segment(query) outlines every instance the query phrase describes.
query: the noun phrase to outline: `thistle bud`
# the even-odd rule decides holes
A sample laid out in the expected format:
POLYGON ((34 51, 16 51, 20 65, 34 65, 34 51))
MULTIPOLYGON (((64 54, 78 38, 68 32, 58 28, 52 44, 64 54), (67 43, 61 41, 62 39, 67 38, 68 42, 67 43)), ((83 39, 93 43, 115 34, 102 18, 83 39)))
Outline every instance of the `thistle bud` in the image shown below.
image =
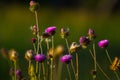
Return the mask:
POLYGON ((34 43, 36 42, 36 38, 32 38, 31 40, 33 44, 34 43))
POLYGON ((32 33, 35 35, 37 35, 38 31, 38 29, 36 25, 35 24, 32 28, 32 33))
POLYGON ((82 47, 82 48, 86 48, 90 41, 87 37, 83 36, 81 36, 79 40, 80 44, 82 47))
POLYGON ((61 28, 61 37, 63 38, 67 38, 65 37, 69 36, 69 28, 65 29, 66 28, 61 28))
POLYGON ((32 0, 30 2, 30 7, 29 8, 31 12, 33 12, 38 11, 39 7, 39 3, 36 2, 32 0))
POLYGON ((9 57, 11 61, 16 61, 18 58, 18 53, 13 49, 9 51, 9 57))
POLYGON ((16 75, 18 79, 19 80, 23 79, 22 78, 22 74, 21 70, 16 70, 16 75))
POLYGON ((89 29, 88 34, 89 39, 91 40, 96 38, 96 37, 95 33, 93 29, 89 29))
POLYGON ((33 59, 34 54, 33 50, 28 50, 25 55, 25 59, 29 61, 33 59))
POLYGON ((70 53, 76 52, 80 47, 81 46, 76 43, 76 42, 72 42, 71 46, 70 47, 70 53))

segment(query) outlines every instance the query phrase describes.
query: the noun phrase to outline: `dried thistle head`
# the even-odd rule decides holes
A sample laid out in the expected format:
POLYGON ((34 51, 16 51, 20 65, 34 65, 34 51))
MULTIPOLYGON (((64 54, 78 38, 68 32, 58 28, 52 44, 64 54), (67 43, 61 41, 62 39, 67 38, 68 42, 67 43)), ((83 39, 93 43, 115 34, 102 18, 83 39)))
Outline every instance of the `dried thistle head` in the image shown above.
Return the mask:
POLYGON ((51 48, 50 48, 48 52, 48 58, 54 58, 55 57, 54 53, 55 49, 51 48))
POLYGON ((63 46, 59 45, 55 48, 56 49, 50 48, 48 52, 48 57, 51 58, 55 58, 59 56, 65 52, 63 51, 65 51, 63 46))
POLYGON ((34 53, 34 51, 30 49, 31 50, 27 50, 27 52, 25 54, 25 59, 29 61, 33 59, 34 53))
POLYGON ((120 68, 120 59, 117 57, 116 56, 114 60, 110 66, 110 70, 116 71, 117 70, 120 68))
POLYGON ((9 52, 9 57, 11 61, 15 62, 18 58, 18 53, 13 49, 12 48, 9 52))
POLYGON ((79 46, 76 42, 72 42, 71 46, 70 47, 70 53, 72 53, 78 51, 80 48, 80 44, 79 46))
POLYGON ((69 28, 64 29, 66 28, 61 28, 61 37, 63 38, 67 38, 65 37, 69 36, 69 30, 70 32, 69 28))

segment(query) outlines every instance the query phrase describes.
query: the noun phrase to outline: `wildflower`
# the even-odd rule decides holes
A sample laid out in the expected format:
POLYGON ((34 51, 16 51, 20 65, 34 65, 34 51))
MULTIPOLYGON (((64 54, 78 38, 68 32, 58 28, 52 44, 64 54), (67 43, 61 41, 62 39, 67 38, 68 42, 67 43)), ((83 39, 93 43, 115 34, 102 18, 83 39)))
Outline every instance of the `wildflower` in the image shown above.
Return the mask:
POLYGON ((9 51, 9 57, 11 61, 16 61, 18 58, 18 53, 13 49, 9 51))
POLYGON ((93 29, 89 29, 88 34, 89 39, 91 40, 95 38, 96 38, 96 37, 95 33, 93 29))
POLYGON ((119 69, 120 67, 120 59, 117 57, 116 56, 110 67, 111 70, 115 71, 119 69))
POLYGON ((30 4, 30 8, 29 8, 31 12, 33 12, 37 11, 39 7, 39 3, 35 2, 36 1, 31 0, 29 4, 30 4))
POLYGON ((80 47, 81 46, 76 43, 76 42, 72 42, 71 46, 70 47, 70 53, 76 52, 80 47))
POLYGON ((109 45, 109 41, 106 39, 104 40, 99 41, 98 46, 101 48, 105 48, 109 45))
POLYGON ((45 29, 45 33, 48 33, 50 35, 54 35, 56 31, 56 27, 54 26, 50 26, 52 27, 49 27, 45 29))
POLYGON ((34 54, 33 49, 32 51, 31 49, 27 51, 25 55, 25 59, 29 61, 33 59, 34 54))
POLYGON ((31 40, 33 44, 34 43, 36 42, 36 38, 32 38, 31 40))
POLYGON ((46 56, 43 54, 36 54, 34 57, 35 61, 42 63, 44 60, 45 62, 46 56))
POLYGON ((90 41, 88 38, 89 37, 83 36, 81 36, 79 40, 80 44, 82 47, 82 48, 86 48, 90 41))
POLYGON ((62 28, 61 29, 61 37, 63 38, 67 38, 65 37, 69 36, 69 28, 66 29, 62 28))
POLYGON ((60 58, 60 61, 67 64, 71 61, 72 57, 72 55, 68 54, 69 55, 65 55, 60 58))

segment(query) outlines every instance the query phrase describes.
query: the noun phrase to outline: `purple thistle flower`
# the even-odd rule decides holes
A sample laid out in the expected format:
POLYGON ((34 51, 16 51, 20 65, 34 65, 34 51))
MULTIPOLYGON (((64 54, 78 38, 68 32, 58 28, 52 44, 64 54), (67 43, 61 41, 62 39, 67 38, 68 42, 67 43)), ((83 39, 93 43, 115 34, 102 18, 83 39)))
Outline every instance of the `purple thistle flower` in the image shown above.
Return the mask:
POLYGON ((84 47, 88 45, 90 41, 86 36, 81 36, 79 40, 81 46, 85 46, 84 47))
POLYGON ((98 42, 98 46, 101 48, 105 48, 109 45, 109 41, 106 39, 104 40, 102 40, 98 42))
POLYGON ((69 55, 65 55, 60 58, 60 61, 67 64, 71 61, 72 57, 72 55, 68 54, 69 55))
POLYGON ((56 31, 56 27, 54 26, 50 26, 52 27, 49 27, 45 29, 45 33, 47 33, 51 35, 54 35, 56 31))
POLYGON ((34 57, 35 61, 42 63, 46 58, 47 57, 43 54, 36 54, 34 57))

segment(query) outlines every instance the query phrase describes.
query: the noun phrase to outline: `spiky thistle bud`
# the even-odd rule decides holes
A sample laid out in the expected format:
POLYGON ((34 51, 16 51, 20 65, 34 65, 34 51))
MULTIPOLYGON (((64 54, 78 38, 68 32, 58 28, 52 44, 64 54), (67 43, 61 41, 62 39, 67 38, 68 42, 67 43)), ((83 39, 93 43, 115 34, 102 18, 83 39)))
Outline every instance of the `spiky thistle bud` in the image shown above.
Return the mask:
POLYGON ((29 4, 30 4, 30 7, 29 8, 31 12, 33 12, 38 11, 39 7, 39 3, 38 3, 33 0, 31 0, 29 4))

